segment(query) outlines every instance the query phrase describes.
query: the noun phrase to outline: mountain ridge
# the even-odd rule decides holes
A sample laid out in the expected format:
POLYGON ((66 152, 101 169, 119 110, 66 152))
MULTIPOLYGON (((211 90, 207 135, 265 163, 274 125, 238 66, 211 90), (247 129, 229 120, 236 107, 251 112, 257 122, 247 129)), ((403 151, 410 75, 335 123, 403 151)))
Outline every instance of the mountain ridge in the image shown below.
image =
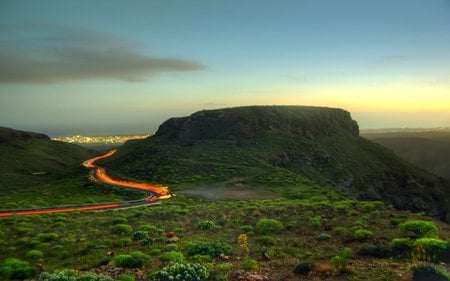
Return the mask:
POLYGON ((415 166, 385 148, 359 136, 356 122, 352 120, 349 113, 341 109, 295 106, 253 106, 202 111, 183 118, 170 119, 162 124, 154 137, 128 143, 119 149, 118 154, 106 163, 112 172, 146 181, 159 182, 177 187, 189 183, 226 181, 231 178, 240 177, 247 179, 250 184, 260 177, 274 178, 283 175, 304 177, 318 184, 343 193, 351 197, 367 200, 381 200, 399 209, 405 209, 413 211, 423 211, 442 220, 449 220, 450 184, 445 180, 415 166))

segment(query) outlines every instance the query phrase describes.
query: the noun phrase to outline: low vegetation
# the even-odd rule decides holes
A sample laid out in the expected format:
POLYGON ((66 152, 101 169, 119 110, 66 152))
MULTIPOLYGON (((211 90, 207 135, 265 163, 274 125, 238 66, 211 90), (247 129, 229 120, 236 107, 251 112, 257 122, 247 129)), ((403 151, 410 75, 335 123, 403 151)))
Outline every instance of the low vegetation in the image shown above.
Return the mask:
MULTIPOLYGON (((47 280, 60 275, 72 275, 80 281, 86 272, 94 269, 97 274, 106 272, 97 270, 105 266, 121 268, 121 274, 137 274, 130 270, 138 270, 152 280, 171 280, 169 276, 185 275, 198 276, 200 280, 225 280, 234 272, 239 270, 268 275, 272 278, 282 278, 306 280, 327 276, 328 280, 339 280, 343 274, 352 280, 394 280, 400 275, 411 274, 410 267, 416 261, 432 263, 437 269, 446 272, 439 266, 439 262, 448 262, 450 234, 443 224, 413 213, 393 211, 390 207, 377 203, 375 208, 367 208, 367 203, 354 200, 334 198, 322 201, 293 199, 207 202, 182 196, 178 196, 158 206, 117 211, 70 213, 1 218, 0 223, 2 234, 2 250, 0 254, 0 279, 13 279, 19 276, 37 276, 38 269, 44 271, 39 280, 47 280), (413 238, 403 227, 418 221, 425 221, 435 226, 434 238, 413 238), (311 225, 309 218, 320 216, 320 225, 311 225), (398 225, 390 224, 393 216, 401 221, 398 225), (364 239, 354 237, 358 230, 362 230, 364 239), (354 223, 363 218, 365 229, 354 223), (198 227, 206 221, 215 227, 198 227), (178 237, 171 243, 167 243, 169 237, 178 237), (78 270, 58 272, 64 269, 78 270), (371 215, 376 210, 377 216, 371 215)), ((119 276, 112 276, 113 280, 119 280, 119 276)))

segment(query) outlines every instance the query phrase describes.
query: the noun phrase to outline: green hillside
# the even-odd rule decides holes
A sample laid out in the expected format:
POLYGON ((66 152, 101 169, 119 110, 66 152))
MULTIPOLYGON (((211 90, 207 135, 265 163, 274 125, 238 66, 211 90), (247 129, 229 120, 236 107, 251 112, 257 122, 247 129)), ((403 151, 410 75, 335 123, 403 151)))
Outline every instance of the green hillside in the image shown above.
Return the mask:
POLYGON ((363 136, 390 149, 400 156, 414 164, 430 171, 449 180, 450 180, 450 132, 446 131, 421 131, 419 132, 402 132, 376 133, 364 134, 363 136))
POLYGON ((182 190, 201 185, 210 186, 215 183, 223 183, 230 188, 237 186, 265 188, 282 194, 291 189, 290 196, 302 196, 302 192, 316 190, 318 185, 353 197, 368 200, 379 200, 392 204, 397 208, 424 212, 444 220, 448 219, 449 207, 450 186, 448 182, 412 165, 381 146, 358 136, 358 126, 347 111, 336 109, 293 106, 273 106, 259 107, 255 106, 196 112, 188 117, 170 119, 161 125, 155 136, 144 140, 130 142, 121 147, 116 156, 106 162, 109 171, 118 176, 171 185, 173 190, 182 190))
POLYGON ((94 186, 87 177, 88 171, 80 166, 83 161, 93 156, 96 153, 76 145, 55 141, 42 134, 21 131, 0 127, 0 194, 0 201, 1 209, 6 209, 32 207, 41 207, 55 205, 117 200, 123 199, 123 195, 129 194, 121 189, 116 189, 100 186, 94 186))

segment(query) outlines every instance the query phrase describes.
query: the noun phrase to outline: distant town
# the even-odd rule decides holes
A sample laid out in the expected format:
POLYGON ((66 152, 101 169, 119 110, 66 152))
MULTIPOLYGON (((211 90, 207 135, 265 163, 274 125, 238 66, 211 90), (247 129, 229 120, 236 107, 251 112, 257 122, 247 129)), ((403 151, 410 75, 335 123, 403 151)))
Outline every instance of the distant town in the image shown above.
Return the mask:
POLYGON ((118 135, 96 136, 85 136, 79 135, 69 136, 55 137, 51 140, 61 141, 70 143, 81 144, 113 144, 115 145, 122 144, 127 141, 133 139, 142 139, 150 136, 147 134, 140 134, 136 135, 118 135))

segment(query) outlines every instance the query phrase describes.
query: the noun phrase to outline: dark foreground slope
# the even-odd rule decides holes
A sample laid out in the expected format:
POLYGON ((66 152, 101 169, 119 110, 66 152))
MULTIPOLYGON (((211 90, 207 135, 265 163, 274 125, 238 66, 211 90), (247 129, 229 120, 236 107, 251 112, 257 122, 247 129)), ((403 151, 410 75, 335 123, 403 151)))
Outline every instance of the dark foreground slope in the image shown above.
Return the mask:
POLYGON ((171 185, 180 188, 191 184, 219 182, 233 179, 244 185, 253 186, 273 186, 300 185, 305 183, 303 176, 323 186, 327 186, 353 197, 371 200, 381 200, 393 204, 396 208, 423 211, 441 219, 448 219, 450 190, 448 182, 414 166, 403 160, 388 150, 359 136, 358 127, 348 112, 339 109, 293 106, 255 106, 196 112, 188 117, 170 119, 161 125, 155 136, 144 140, 127 143, 107 165, 115 174, 131 176, 138 179, 171 185))

